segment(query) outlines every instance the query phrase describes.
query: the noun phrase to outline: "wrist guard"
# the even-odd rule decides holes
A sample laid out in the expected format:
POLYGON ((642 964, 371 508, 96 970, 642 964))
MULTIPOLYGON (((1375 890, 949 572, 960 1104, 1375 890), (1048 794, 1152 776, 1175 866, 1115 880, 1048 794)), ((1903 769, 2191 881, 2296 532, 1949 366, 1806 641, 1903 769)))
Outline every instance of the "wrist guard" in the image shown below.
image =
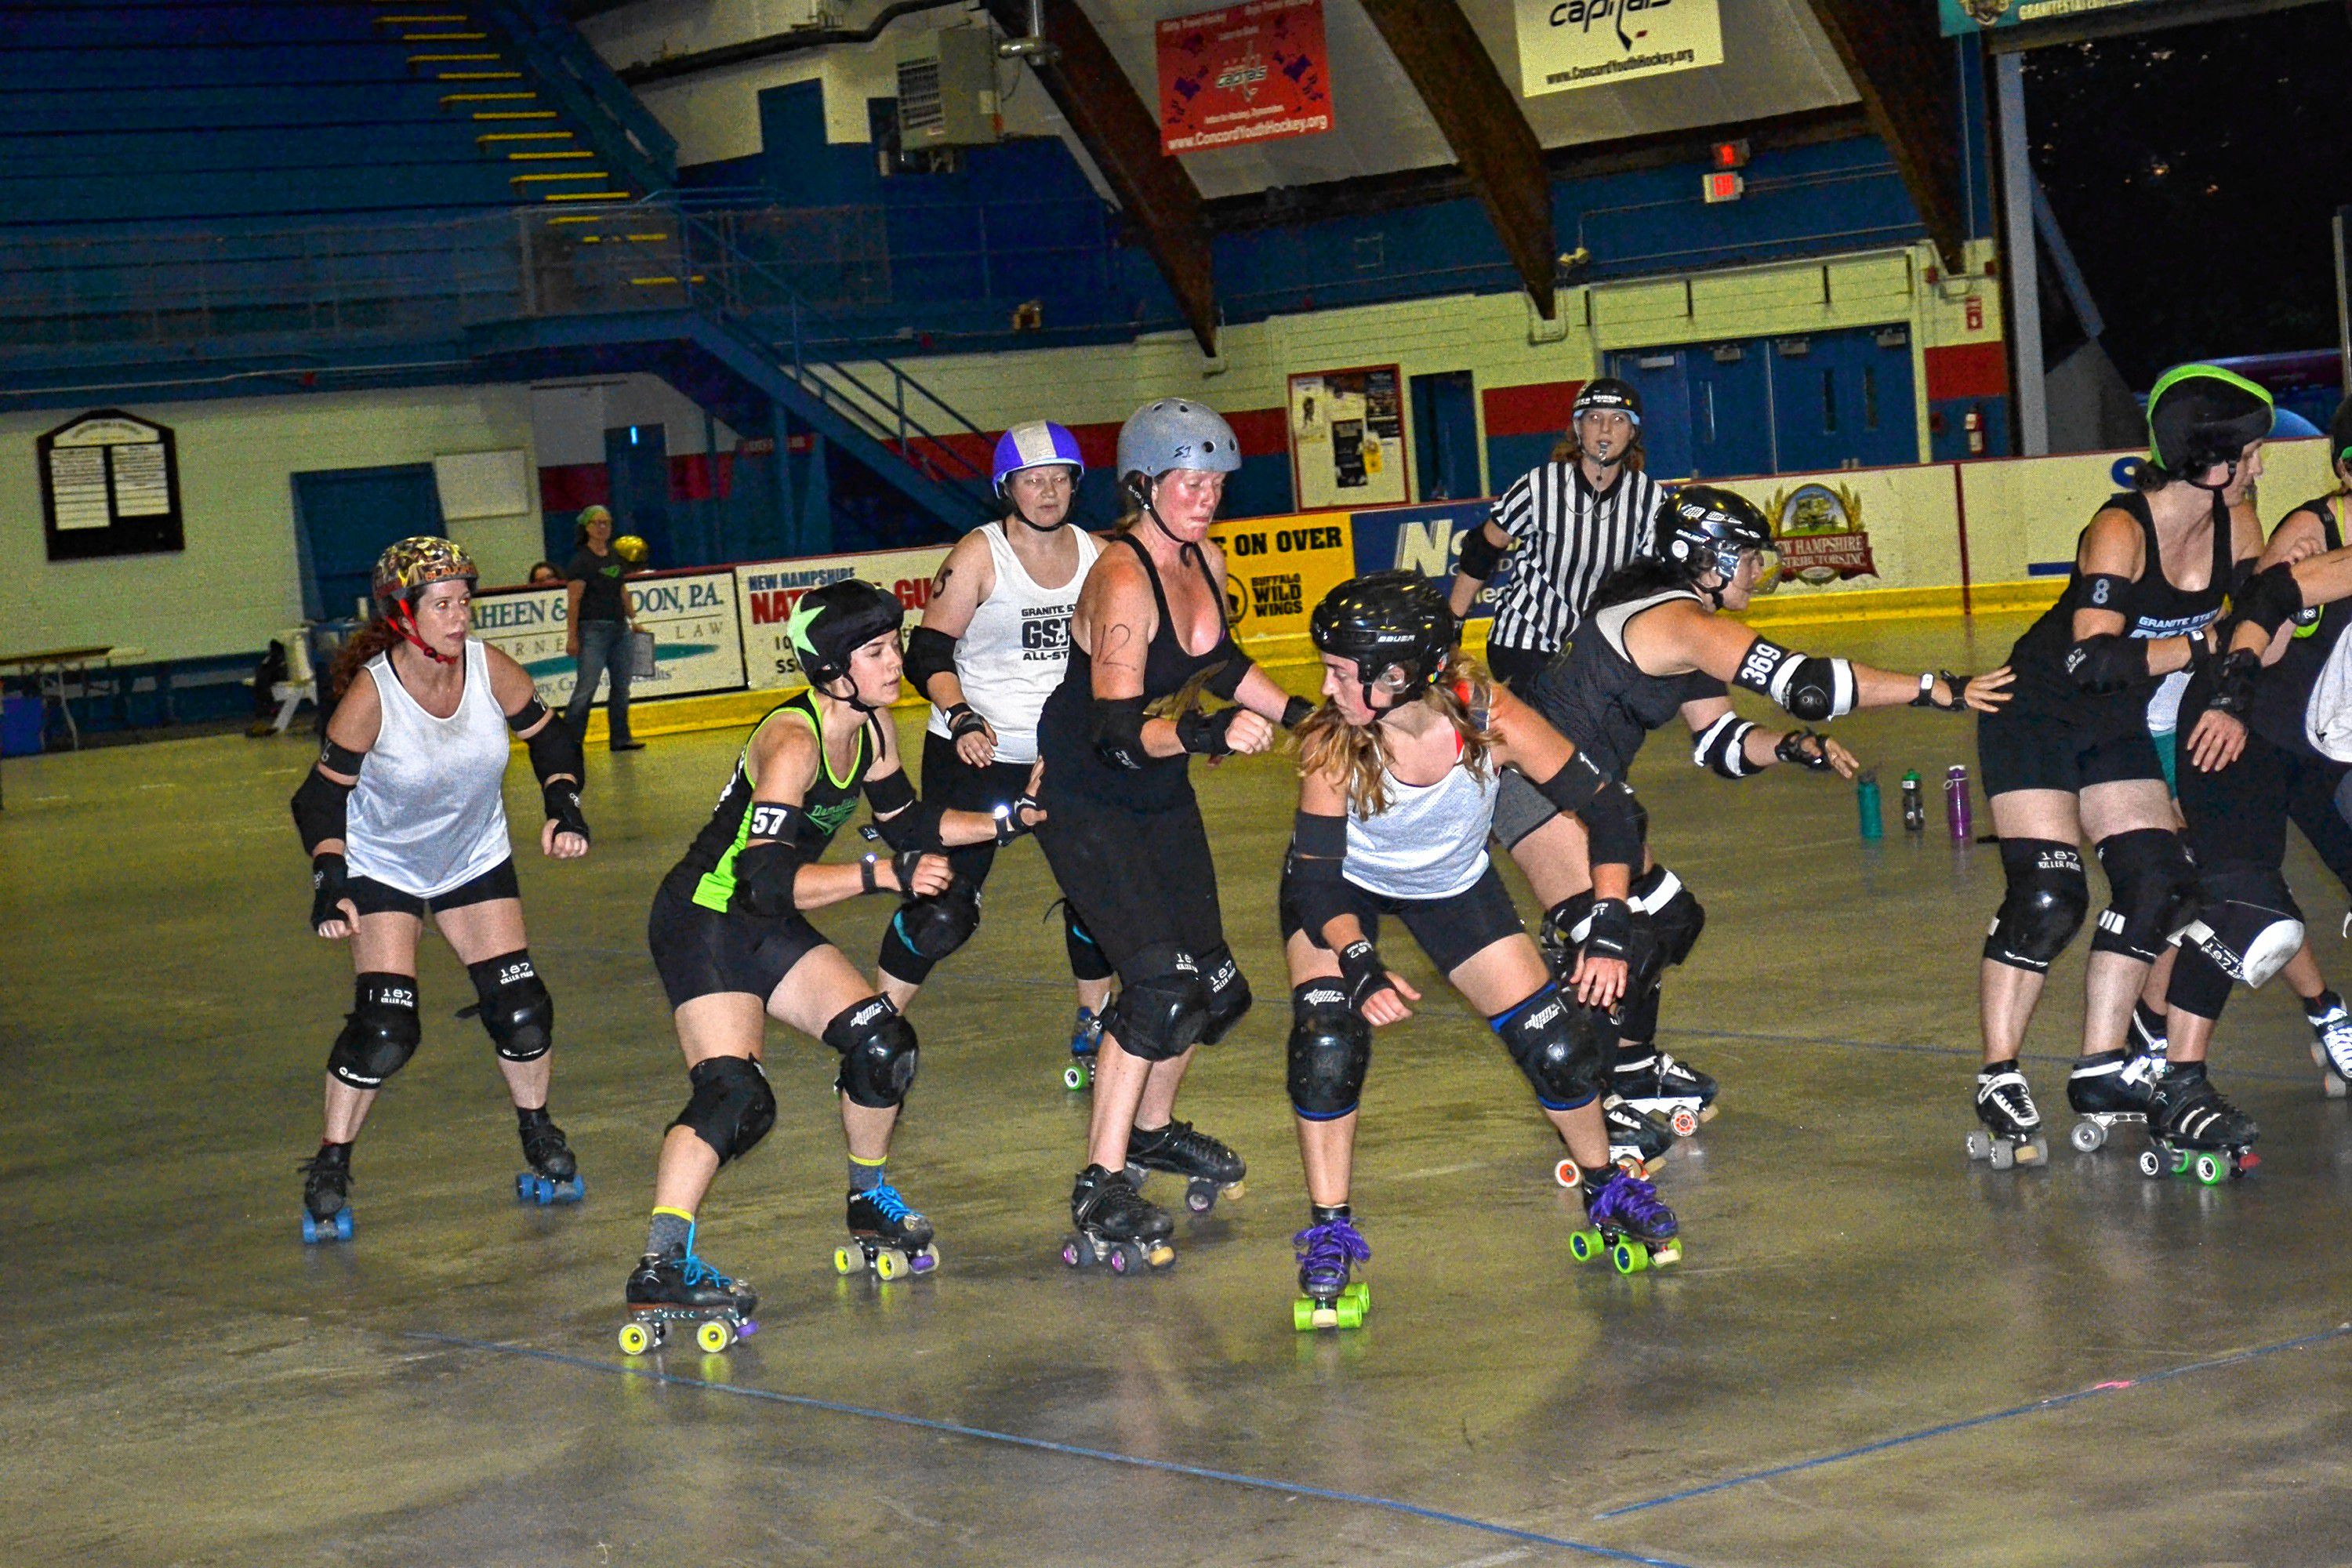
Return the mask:
POLYGON ((1826 739, 1811 729, 1801 729, 1782 734, 1775 748, 1775 756, 1781 762, 1799 765, 1812 771, 1829 771, 1832 765, 1826 752, 1826 739), (1807 742, 1813 743, 1808 748, 1807 742))
POLYGON ((580 806, 580 792, 578 784, 571 779, 562 779, 543 784, 543 804, 546 817, 556 824, 558 834, 575 833, 584 840, 591 839, 590 829, 580 806))
POLYGON ((2261 654, 2252 650, 2234 650, 2221 656, 2216 662, 2213 693, 2208 704, 2210 710, 2231 715, 2242 721, 2252 706, 2256 681, 2261 669, 2261 654))
POLYGON ((1921 674, 1918 692, 1909 703, 1912 707, 1931 709, 1945 712, 1959 712, 1967 710, 1964 690, 1969 677, 1956 674, 1948 670, 1921 674), (1940 702, 1934 697, 1934 686, 1938 676, 1948 689, 1951 699, 1949 702, 1940 702))
POLYGON ((348 896, 348 870, 344 855, 331 852, 315 856, 312 864, 313 901, 310 912, 310 923, 314 933, 329 921, 345 919, 344 913, 337 905, 348 896))
POLYGON ((1584 955, 1589 959, 1630 960, 1633 936, 1633 917, 1631 906, 1624 900, 1597 900, 1592 907, 1583 945, 1584 955))
POLYGON ((990 728, 986 720, 977 713, 968 703, 959 702, 946 710, 943 716, 948 723, 950 740, 959 740, 967 734, 987 732, 990 728))
POLYGON ((1211 716, 1193 709, 1175 719, 1177 737, 1184 751, 1189 753, 1211 756, 1230 755, 1234 751, 1228 732, 1241 709, 1226 708, 1211 716))
POLYGON ((1374 945, 1370 940, 1360 938, 1341 949, 1337 955, 1350 1005, 1360 1009, 1364 1002, 1381 991, 1391 989, 1385 968, 1374 945))

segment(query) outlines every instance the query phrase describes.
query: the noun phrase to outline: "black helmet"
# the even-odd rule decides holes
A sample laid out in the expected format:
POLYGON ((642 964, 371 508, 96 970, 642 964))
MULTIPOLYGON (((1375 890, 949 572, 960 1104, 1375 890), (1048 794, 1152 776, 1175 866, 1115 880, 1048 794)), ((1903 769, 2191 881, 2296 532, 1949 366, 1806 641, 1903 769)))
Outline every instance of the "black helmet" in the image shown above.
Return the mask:
POLYGON ((1397 569, 1355 578, 1334 588, 1318 604, 1310 618, 1310 637, 1318 652, 1356 660, 1368 707, 1376 684, 1391 665, 1402 668, 1408 679, 1395 693, 1392 706, 1400 706, 1421 698, 1442 669, 1461 632, 1444 589, 1414 570, 1397 569))
POLYGON ((1683 567, 1693 581, 1712 569, 1727 583, 1737 574, 1742 552, 1770 550, 1772 536, 1769 522, 1757 505, 1733 491, 1703 485, 1687 485, 1675 491, 1661 510, 1657 524, 1657 552, 1683 567))
POLYGON ((1571 409, 1571 425, 1586 412, 1596 410, 1614 410, 1625 413, 1638 429, 1642 421, 1642 405, 1638 392, 1629 384, 1618 378, 1603 376, 1587 383, 1575 396, 1571 409))
POLYGON ((2192 363, 2168 371, 2152 388, 2147 407, 2151 461, 2174 479, 2188 480, 2215 466, 2225 466, 2229 476, 2224 484, 2235 479, 2239 458, 2248 443, 2269 435, 2275 416, 2271 394, 2258 384, 2214 364, 2192 363))
POLYGON ((851 657, 857 648, 886 634, 895 636, 903 625, 904 608, 897 597, 876 584, 856 577, 845 577, 804 593, 787 623, 788 637, 804 673, 818 689, 848 674, 851 657))

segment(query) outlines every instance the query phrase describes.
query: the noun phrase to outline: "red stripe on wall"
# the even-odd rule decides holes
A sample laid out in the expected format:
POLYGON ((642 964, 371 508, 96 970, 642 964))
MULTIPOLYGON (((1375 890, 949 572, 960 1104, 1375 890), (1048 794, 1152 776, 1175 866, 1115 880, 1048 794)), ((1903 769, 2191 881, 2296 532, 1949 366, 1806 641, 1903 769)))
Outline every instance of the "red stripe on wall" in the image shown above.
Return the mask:
POLYGON ((1282 408, 1276 408, 1227 413, 1225 416, 1240 442, 1244 458, 1286 455, 1288 437, 1286 415, 1282 408))
POLYGON ((593 504, 610 504, 609 472, 603 462, 541 468, 539 473, 543 512, 572 512, 593 504))
POLYGON ((2005 342, 1995 339, 1989 342, 1925 348, 1924 362, 1928 397, 1931 402, 1956 398, 2004 396, 2008 391, 2005 342))
POLYGON ((1482 394, 1486 434, 1488 438, 1515 437, 1559 435, 1568 428, 1574 398, 1583 384, 1581 380, 1488 388, 1482 394))

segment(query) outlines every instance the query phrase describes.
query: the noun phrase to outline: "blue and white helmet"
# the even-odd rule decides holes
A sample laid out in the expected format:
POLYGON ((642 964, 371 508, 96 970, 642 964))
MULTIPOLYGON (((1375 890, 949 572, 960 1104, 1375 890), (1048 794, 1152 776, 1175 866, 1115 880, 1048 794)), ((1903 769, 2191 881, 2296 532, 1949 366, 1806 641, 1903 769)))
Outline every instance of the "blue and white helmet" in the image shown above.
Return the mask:
POLYGON ((1074 481, 1086 471, 1076 437, 1065 426, 1049 421, 1034 421, 1015 426, 1004 432, 996 444, 992 465, 992 479, 997 494, 1004 497, 1006 482, 1013 473, 1036 468, 1063 465, 1072 468, 1074 481))
POLYGON ((1167 397, 1144 405, 1126 421, 1118 440, 1117 467, 1120 478, 1138 473, 1149 479, 1175 469, 1231 473, 1242 466, 1237 437, 1224 417, 1202 403, 1167 397))

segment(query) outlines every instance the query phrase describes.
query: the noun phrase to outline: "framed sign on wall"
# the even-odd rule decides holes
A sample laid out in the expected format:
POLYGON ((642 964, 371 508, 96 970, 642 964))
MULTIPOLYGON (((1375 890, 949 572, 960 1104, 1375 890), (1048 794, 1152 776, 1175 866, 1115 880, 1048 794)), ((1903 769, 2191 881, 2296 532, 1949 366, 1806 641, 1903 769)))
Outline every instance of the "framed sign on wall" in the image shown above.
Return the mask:
POLYGON ((1409 499, 1410 489, 1402 417, 1402 376, 1397 364, 1294 374, 1288 378, 1288 426, 1293 463, 1295 505, 1301 510, 1400 504, 1409 499))
POLYGON ((109 409, 87 413, 39 437, 37 443, 47 557, 57 561, 183 550, 184 540, 174 437, 171 429, 118 410, 109 409))

